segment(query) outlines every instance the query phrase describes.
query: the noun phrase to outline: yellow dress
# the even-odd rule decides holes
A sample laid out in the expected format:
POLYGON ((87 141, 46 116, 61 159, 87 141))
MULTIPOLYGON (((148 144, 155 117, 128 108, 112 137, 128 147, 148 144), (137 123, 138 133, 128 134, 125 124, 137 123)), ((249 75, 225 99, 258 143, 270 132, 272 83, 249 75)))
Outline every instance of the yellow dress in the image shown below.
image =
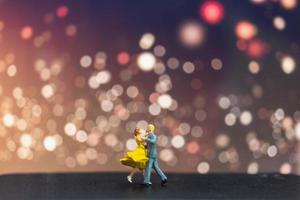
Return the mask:
POLYGON ((135 138, 137 144, 137 148, 133 151, 129 152, 127 152, 126 156, 119 160, 124 165, 129 166, 134 168, 138 168, 141 170, 145 169, 148 159, 145 144, 144 146, 144 142, 139 134, 135 138))

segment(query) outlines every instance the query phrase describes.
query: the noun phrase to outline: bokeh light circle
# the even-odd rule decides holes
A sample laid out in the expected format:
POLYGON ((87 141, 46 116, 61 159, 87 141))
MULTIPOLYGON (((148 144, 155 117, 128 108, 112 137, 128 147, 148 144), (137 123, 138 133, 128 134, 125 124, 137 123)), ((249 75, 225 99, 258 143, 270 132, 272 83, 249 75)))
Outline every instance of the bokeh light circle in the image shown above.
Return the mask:
POLYGON ((256 26, 252 23, 248 21, 241 21, 239 22, 238 22, 235 28, 235 32, 238 38, 246 40, 248 40, 252 38, 257 34, 257 30, 256 26))
POLYGON ((203 174, 204 174, 208 173, 210 169, 210 165, 206 162, 202 162, 198 164, 197 169, 198 173, 203 174))
POLYGON ((205 37, 205 30, 203 26, 197 22, 191 21, 190 21, 183 23, 179 28, 179 39, 183 45, 184 46, 190 48, 194 48, 202 45, 204 41, 205 37))
POLYGON ((218 1, 214 0, 206 0, 201 6, 199 11, 201 16, 207 23, 212 24, 217 24, 223 19, 224 15, 224 8, 222 4, 218 1))
POLYGON ((294 72, 296 68, 296 63, 294 59, 290 56, 284 56, 281 61, 281 68, 285 74, 290 74, 294 72))
POLYGON ((156 58, 155 57, 152 53, 148 52, 144 52, 139 55, 137 59, 137 63, 140 69, 147 72, 153 70, 155 66, 156 62, 156 58))

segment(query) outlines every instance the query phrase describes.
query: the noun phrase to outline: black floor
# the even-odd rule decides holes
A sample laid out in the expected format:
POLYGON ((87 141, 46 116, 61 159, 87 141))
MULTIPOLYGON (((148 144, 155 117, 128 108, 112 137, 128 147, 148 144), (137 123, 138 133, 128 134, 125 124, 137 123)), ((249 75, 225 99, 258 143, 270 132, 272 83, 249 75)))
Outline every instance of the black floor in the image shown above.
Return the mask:
POLYGON ((291 199, 300 200, 300 177, 291 175, 287 176, 276 174, 262 174, 256 175, 234 174, 211 174, 207 175, 191 174, 168 174, 169 182, 167 187, 161 187, 159 178, 154 174, 152 180, 153 185, 150 187, 145 187, 141 186, 142 177, 139 173, 135 179, 136 183, 132 184, 128 183, 126 179, 127 174, 119 173, 71 173, 67 174, 36 174, 14 175, 6 175, 0 176, 0 199, 97 199, 226 199, 230 200, 237 199, 291 199))

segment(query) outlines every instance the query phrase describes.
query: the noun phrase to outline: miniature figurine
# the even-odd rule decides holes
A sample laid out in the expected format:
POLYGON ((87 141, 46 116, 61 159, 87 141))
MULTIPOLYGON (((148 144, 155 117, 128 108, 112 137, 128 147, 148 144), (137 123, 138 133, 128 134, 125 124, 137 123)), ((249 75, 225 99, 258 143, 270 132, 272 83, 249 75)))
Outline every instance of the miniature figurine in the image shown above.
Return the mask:
POLYGON ((165 186, 165 185, 167 182, 167 178, 164 173, 163 173, 159 167, 157 160, 157 147, 156 149, 157 138, 154 132, 155 128, 156 127, 152 124, 149 124, 147 128, 146 133, 147 153, 148 158, 149 158, 147 163, 146 168, 144 179, 144 185, 148 186, 152 184, 150 181, 151 177, 151 169, 154 168, 155 172, 160 176, 161 180, 161 186, 165 186))
POLYGON ((137 144, 137 148, 134 151, 128 152, 124 158, 120 159, 120 162, 124 165, 132 167, 132 171, 130 173, 127 177, 127 180, 131 183, 132 183, 132 179, 134 175, 138 170, 139 169, 143 174, 144 176, 144 172, 148 159, 145 144, 145 137, 142 136, 142 133, 140 128, 136 128, 134 132, 134 136, 137 144))

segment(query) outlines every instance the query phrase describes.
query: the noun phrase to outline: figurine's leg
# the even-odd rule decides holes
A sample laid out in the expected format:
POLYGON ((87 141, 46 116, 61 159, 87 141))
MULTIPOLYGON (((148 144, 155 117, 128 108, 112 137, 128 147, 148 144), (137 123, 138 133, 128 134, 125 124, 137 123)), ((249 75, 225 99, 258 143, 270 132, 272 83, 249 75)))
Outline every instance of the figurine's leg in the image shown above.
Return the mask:
POLYGON ((137 171, 137 168, 133 168, 130 174, 129 173, 130 178, 131 176, 132 178, 137 171))
POLYGON ((153 162, 154 168, 154 169, 156 172, 160 177, 162 181, 165 180, 167 180, 167 178, 160 168, 159 167, 157 160, 155 158, 154 164, 153 162))
POLYGON ((153 165, 154 160, 151 158, 150 157, 147 163, 146 170, 145 169, 144 183, 148 183, 146 184, 150 183, 151 173, 151 169, 153 165))
POLYGON ((127 177, 128 182, 132 183, 132 178, 135 173, 136 173, 137 169, 135 168, 133 168, 131 172, 127 177))

